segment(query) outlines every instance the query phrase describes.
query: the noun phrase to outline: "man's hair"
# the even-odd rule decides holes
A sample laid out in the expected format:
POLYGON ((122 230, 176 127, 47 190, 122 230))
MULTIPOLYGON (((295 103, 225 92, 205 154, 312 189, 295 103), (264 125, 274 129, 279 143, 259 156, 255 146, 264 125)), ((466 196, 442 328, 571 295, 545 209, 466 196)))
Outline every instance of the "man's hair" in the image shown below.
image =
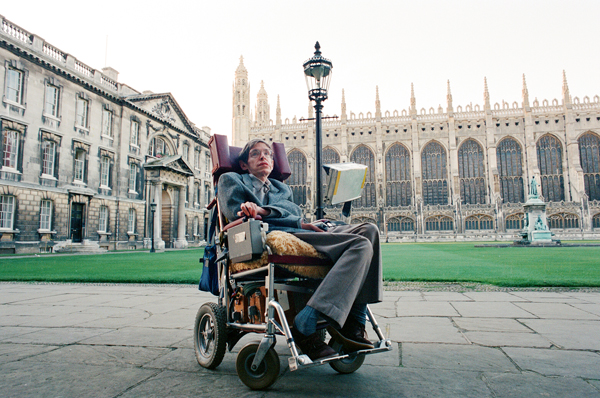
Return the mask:
POLYGON ((250 140, 247 144, 246 144, 242 150, 239 155, 238 160, 243 162, 247 164, 248 163, 249 153, 252 148, 259 143, 264 143, 271 151, 272 149, 271 145, 264 140, 259 138, 258 138, 250 140))

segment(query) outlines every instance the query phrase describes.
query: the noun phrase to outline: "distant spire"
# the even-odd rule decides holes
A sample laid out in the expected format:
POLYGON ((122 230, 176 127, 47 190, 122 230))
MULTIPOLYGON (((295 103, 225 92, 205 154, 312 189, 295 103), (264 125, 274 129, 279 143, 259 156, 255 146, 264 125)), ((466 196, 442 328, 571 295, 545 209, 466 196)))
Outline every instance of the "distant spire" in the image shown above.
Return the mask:
POLYGON ((376 102, 375 100, 376 109, 375 114, 377 119, 381 119, 381 107, 380 103, 378 86, 376 86, 376 102))
POLYGON ((346 107, 345 92, 343 88, 342 91, 342 95, 341 112, 341 116, 342 118, 346 118, 347 116, 346 111, 346 107))
POLYGON ((528 90, 526 82, 525 74, 523 74, 523 87, 522 91, 523 101, 523 107, 526 109, 530 109, 529 98, 528 90))
POLYGON ((563 71, 563 101, 565 105, 570 107, 571 105, 571 101, 570 94, 567 82, 566 73, 564 69, 563 71))
POLYGON ((449 79, 447 82, 447 103, 448 113, 452 113, 453 111, 453 100, 451 92, 450 83, 449 79))
POLYGON ((411 92, 410 109, 410 113, 416 115, 416 99, 414 93, 414 86, 412 82, 411 85, 411 92))
POLYGON ((278 94, 277 98, 276 115, 276 123, 277 125, 281 125, 281 115, 280 98, 278 94))
POLYGON ((485 109, 491 109, 490 102, 490 97, 487 83, 487 79, 488 78, 484 77, 484 95, 485 109))

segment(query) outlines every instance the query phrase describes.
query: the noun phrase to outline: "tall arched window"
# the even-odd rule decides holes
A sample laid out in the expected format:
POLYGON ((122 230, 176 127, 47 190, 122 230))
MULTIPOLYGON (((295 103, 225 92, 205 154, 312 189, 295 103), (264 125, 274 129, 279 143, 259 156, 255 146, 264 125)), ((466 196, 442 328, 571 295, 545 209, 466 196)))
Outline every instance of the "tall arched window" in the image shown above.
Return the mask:
POLYGON ((503 203, 522 203, 524 200, 524 189, 522 173, 522 152, 521 147, 517 141, 512 138, 506 138, 499 143, 497 147, 497 167, 499 175, 500 193, 502 197, 503 203))
POLYGON ((365 184, 362 193, 362 197, 353 201, 353 206, 358 207, 372 207, 376 206, 375 170, 374 154, 366 145, 360 145, 355 149, 350 158, 351 162, 362 164, 367 166, 367 174, 365 184))
POLYGON ((460 184, 460 193, 463 204, 480 204, 485 203, 486 190, 485 181, 485 172, 483 159, 484 157, 483 150, 480 144, 476 141, 472 139, 467 139, 460 147, 458 151, 458 160, 460 184))
POLYGON ((411 202, 412 191, 411 182, 410 154, 406 147, 395 142, 388 150, 385 157, 386 179, 386 206, 409 206, 411 202))
POLYGON ((542 195, 546 201, 558 202, 565 199, 564 192, 564 181, 562 163, 562 146, 558 139, 551 135, 545 135, 539 139, 536 146, 537 150, 538 166, 540 171, 540 175, 542 191, 542 195))
POLYGON ((422 185, 424 205, 435 205, 439 204, 444 205, 448 204, 447 160, 446 151, 438 142, 431 142, 424 147, 421 158, 423 179, 422 185))
POLYGON ((301 205, 307 204, 307 162, 306 158, 302 152, 294 148, 288 155, 288 160, 291 170, 291 176, 286 181, 292 190, 293 194, 293 199, 296 204, 301 205))
MULTIPOLYGON (((322 164, 329 164, 340 163, 340 157, 338 153, 331 147, 323 148, 322 155, 322 164)), ((322 170, 322 191, 325 192, 327 185, 327 176, 324 170, 322 170)), ((325 207, 331 208, 334 207, 340 207, 343 205, 339 204, 337 205, 326 205, 325 207)), ((330 217, 328 214, 328 218, 330 217)))
POLYGON ((148 154, 152 156, 159 157, 169 156, 170 152, 169 147, 163 138, 159 137, 155 137, 150 141, 149 146, 148 154))
POLYGON ((600 137, 593 133, 589 132, 584 134, 578 139, 580 155, 580 161, 584 176, 584 180, 585 192, 589 200, 600 200, 600 137))

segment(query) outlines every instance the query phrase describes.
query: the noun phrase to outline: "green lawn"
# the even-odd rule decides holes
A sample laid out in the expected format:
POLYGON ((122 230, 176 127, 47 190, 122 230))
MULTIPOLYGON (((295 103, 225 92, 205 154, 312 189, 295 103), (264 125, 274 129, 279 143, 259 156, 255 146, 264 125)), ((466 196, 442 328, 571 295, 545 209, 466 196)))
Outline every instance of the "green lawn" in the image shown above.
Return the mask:
POLYGON ((203 249, 170 251, 160 253, 138 252, 124 252, 93 255, 47 255, 31 258, 0 258, 0 281, 50 281, 73 282, 106 282, 129 283, 198 283, 202 271, 201 265, 198 261, 203 254, 203 249))
POLYGON ((503 248, 487 247, 477 248, 471 243, 441 243, 385 244, 383 250, 384 254, 383 259, 384 279, 400 281, 476 282, 487 283, 502 286, 600 286, 600 246, 592 247, 507 247, 503 248))
MULTIPOLYGON (((384 280, 396 281, 478 282, 504 286, 600 286, 600 247, 516 248, 478 248, 472 243, 392 243, 382 245, 384 280)), ((53 255, 13 258, 0 257, 0 281, 103 282, 138 283, 197 283, 201 274, 201 264, 197 261, 203 254, 202 248, 151 254, 147 252, 123 252, 97 255, 63 256, 53 255)))

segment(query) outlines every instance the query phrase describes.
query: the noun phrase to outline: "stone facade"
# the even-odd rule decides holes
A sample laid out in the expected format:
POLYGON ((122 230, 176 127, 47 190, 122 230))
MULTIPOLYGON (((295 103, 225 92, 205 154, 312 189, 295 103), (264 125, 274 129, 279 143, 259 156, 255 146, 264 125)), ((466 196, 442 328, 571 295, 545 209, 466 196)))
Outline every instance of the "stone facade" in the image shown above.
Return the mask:
POLYGON ((141 93, 118 81, 118 72, 111 68, 96 70, 31 33, 0 16, 0 86, 3 92, 0 107, 0 236, 0 252, 9 253, 72 250, 85 246, 109 249, 136 249, 151 245, 150 197, 157 205, 154 235, 157 248, 198 246, 204 239, 205 221, 208 216, 206 206, 211 195, 210 158, 207 144, 211 132, 208 127, 197 128, 187 117, 171 94, 141 93))
MULTIPOLYGON (((556 239, 600 239, 600 97, 571 98, 565 74, 563 76, 563 100, 530 100, 525 78, 523 75, 522 102, 491 104, 486 81, 484 85, 483 105, 454 106, 448 81, 446 107, 418 109, 413 86, 411 92, 410 108, 402 111, 382 111, 378 86, 375 91, 374 112, 347 112, 343 89, 339 119, 323 121, 323 163, 354 161, 369 166, 362 198, 354 201, 351 222, 369 221, 377 224, 388 241, 514 240, 523 227, 525 194, 533 175, 540 184, 540 198, 547 202, 549 225, 556 239)), ((294 175, 287 181, 294 192, 297 203, 303 207, 309 219, 314 212, 315 122, 310 120, 282 119, 278 96, 275 121, 270 118, 267 94, 263 86, 258 94, 255 116, 250 111, 250 88, 247 71, 241 59, 235 74, 233 93, 233 145, 241 145, 249 139, 257 137, 285 144, 294 175)), ((327 218, 341 219, 341 208, 326 208, 327 218)), ((336 104, 326 103, 330 115, 336 104)), ((312 107, 308 105, 309 119, 314 117, 312 107)))

